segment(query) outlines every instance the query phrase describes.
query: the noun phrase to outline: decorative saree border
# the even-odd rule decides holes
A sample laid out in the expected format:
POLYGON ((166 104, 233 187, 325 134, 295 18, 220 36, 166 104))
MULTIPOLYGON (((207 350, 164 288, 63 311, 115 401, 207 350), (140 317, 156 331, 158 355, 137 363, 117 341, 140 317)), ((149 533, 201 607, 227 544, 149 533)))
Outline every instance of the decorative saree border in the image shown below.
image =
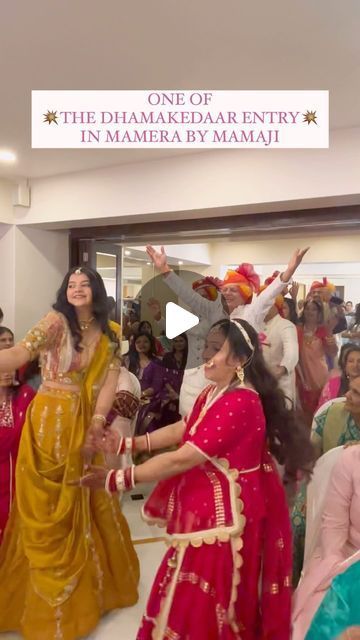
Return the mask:
MULTIPOLYGON (((211 529, 201 530, 190 533, 165 534, 166 539, 174 546, 182 545, 187 546, 190 544, 195 547, 200 547, 203 543, 210 544, 214 544, 217 540, 220 542, 228 542, 231 537, 242 534, 247 519, 242 514, 244 505, 240 498, 241 488, 236 482, 239 475, 250 473, 260 469, 261 465, 240 472, 235 469, 231 469, 228 460, 224 458, 222 459, 211 458, 195 444, 191 442, 185 442, 190 446, 196 449, 222 473, 223 473, 229 482, 231 511, 233 520, 233 525, 229 526, 218 526, 211 529)), ((166 527, 167 523, 166 519, 156 518, 151 516, 146 513, 144 504, 141 512, 142 518, 149 524, 157 525, 162 528, 166 527)))
MULTIPOLYGON (((230 596, 227 612, 227 622, 237 635, 240 631, 239 626, 236 621, 235 607, 238 591, 238 587, 241 581, 241 568, 243 564, 242 554, 243 542, 242 536, 246 525, 246 519, 243 513, 244 504, 240 498, 241 492, 241 487, 236 481, 240 475, 250 473, 261 469, 261 464, 253 468, 240 471, 236 469, 231 469, 228 460, 224 458, 219 459, 210 457, 192 442, 185 442, 197 450, 225 476, 229 484, 230 501, 233 525, 229 527, 216 527, 212 529, 183 534, 166 535, 167 543, 176 548, 178 554, 176 567, 167 590, 166 596, 161 600, 159 612, 155 619, 152 634, 152 640, 166 640, 167 625, 178 579, 181 569, 186 550, 189 545, 198 548, 205 544, 214 544, 218 542, 230 542, 233 559, 233 572, 230 596)), ((145 521, 162 527, 166 526, 166 520, 151 518, 145 512, 143 507, 142 514, 145 521)))
POLYGON ((165 640, 166 636, 166 631, 168 627, 168 620, 176 589, 178 577, 181 570, 182 564, 185 554, 186 548, 182 548, 178 550, 177 560, 177 564, 170 582, 166 590, 166 594, 160 604, 159 614, 155 618, 154 627, 152 631, 152 640, 165 640))

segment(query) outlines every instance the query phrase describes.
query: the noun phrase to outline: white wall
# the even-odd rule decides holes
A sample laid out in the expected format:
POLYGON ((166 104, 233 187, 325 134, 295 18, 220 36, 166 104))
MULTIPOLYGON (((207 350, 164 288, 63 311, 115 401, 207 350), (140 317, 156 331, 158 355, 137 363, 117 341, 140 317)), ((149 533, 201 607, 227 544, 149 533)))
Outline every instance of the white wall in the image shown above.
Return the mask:
MULTIPOLYGON (((169 258, 173 258, 177 260, 185 260, 195 264, 199 263, 202 265, 211 263, 210 246, 206 243, 200 243, 186 244, 184 241, 184 244, 174 245, 164 244, 164 247, 166 254, 169 258)), ((129 249, 145 252, 146 247, 142 245, 140 246, 128 246, 129 249)), ((166 230, 164 226, 164 233, 166 230)))
POLYGON ((68 269, 68 234, 64 232, 51 232, 38 229, 22 229, 16 228, 15 233, 16 242, 15 285, 16 298, 15 311, 15 329, 17 336, 21 336, 47 312, 54 301, 56 292, 60 285, 64 276, 68 269))
POLYGON ((0 179, 0 223, 11 224, 13 223, 14 214, 13 213, 12 199, 13 195, 14 184, 8 180, 0 179))
POLYGON ((295 249, 299 247, 311 247, 304 259, 304 263, 355 262, 360 261, 360 232, 350 234, 340 233, 320 236, 300 235, 294 231, 286 237, 275 234, 269 234, 258 237, 247 237, 243 240, 234 242, 222 240, 216 244, 211 244, 211 265, 216 266, 223 264, 238 264, 242 262, 250 262, 254 264, 261 264, 276 265, 281 263, 286 264, 295 249))
POLYGON ((15 324, 15 227, 0 223, 0 306, 4 313, 4 317, 3 324, 14 330, 15 324))
POLYGON ((317 206, 333 202, 360 202, 360 128, 331 131, 330 149, 306 150, 230 150, 206 152, 170 158, 165 160, 139 163, 41 179, 32 180, 32 203, 29 210, 16 210, 15 217, 17 224, 46 224, 75 221, 97 224, 107 222, 123 222, 139 220, 146 216, 159 220, 178 219, 180 211, 183 217, 192 217, 192 210, 203 210, 203 217, 224 215, 224 207, 236 207, 237 213, 263 209, 268 211, 283 208, 300 208, 305 202, 317 206))

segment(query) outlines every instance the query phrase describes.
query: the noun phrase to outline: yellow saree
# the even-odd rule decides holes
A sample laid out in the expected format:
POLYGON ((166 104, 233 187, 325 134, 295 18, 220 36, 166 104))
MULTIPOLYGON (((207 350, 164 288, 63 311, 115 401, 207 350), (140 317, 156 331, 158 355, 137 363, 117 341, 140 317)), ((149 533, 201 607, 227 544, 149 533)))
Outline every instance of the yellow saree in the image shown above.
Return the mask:
POLYGON ((0 553, 0 631, 19 630, 27 640, 73 640, 86 635, 95 627, 102 613, 115 608, 133 605, 137 600, 137 587, 139 576, 138 561, 131 541, 128 527, 116 498, 111 498, 104 492, 91 493, 67 483, 75 478, 79 478, 83 470, 81 450, 97 395, 113 358, 113 346, 107 336, 102 335, 87 369, 69 368, 69 359, 61 356, 64 346, 69 344, 66 324, 60 314, 56 314, 55 320, 52 312, 51 322, 41 323, 25 338, 51 351, 51 358, 47 358, 43 369, 48 378, 66 380, 79 386, 79 392, 41 387, 28 411, 21 440, 16 473, 17 485, 16 497, 0 553), (53 362, 62 363, 68 365, 57 368, 54 374, 53 362))

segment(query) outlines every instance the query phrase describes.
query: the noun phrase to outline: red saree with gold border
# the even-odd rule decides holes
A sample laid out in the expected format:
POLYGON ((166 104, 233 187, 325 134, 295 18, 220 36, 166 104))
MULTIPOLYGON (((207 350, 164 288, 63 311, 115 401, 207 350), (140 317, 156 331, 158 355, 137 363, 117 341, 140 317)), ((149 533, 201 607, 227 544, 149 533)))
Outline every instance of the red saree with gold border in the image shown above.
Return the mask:
POLYGON ((169 547, 156 577, 136 640, 290 640, 291 573, 291 533, 285 495, 273 461, 266 449, 265 420, 259 396, 252 389, 238 388, 226 393, 206 408, 213 387, 208 387, 200 395, 186 424, 184 442, 202 452, 206 458, 205 463, 175 477, 159 483, 144 507, 144 518, 166 527, 169 547))

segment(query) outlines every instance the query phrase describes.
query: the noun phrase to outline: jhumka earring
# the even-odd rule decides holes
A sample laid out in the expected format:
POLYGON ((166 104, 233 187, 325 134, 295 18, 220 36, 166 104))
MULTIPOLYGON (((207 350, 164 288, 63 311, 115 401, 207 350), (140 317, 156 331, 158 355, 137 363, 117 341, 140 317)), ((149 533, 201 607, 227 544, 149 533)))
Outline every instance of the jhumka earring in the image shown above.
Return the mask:
POLYGON ((242 366, 240 366, 236 368, 236 374, 240 383, 240 385, 243 385, 244 381, 244 370, 242 366))

